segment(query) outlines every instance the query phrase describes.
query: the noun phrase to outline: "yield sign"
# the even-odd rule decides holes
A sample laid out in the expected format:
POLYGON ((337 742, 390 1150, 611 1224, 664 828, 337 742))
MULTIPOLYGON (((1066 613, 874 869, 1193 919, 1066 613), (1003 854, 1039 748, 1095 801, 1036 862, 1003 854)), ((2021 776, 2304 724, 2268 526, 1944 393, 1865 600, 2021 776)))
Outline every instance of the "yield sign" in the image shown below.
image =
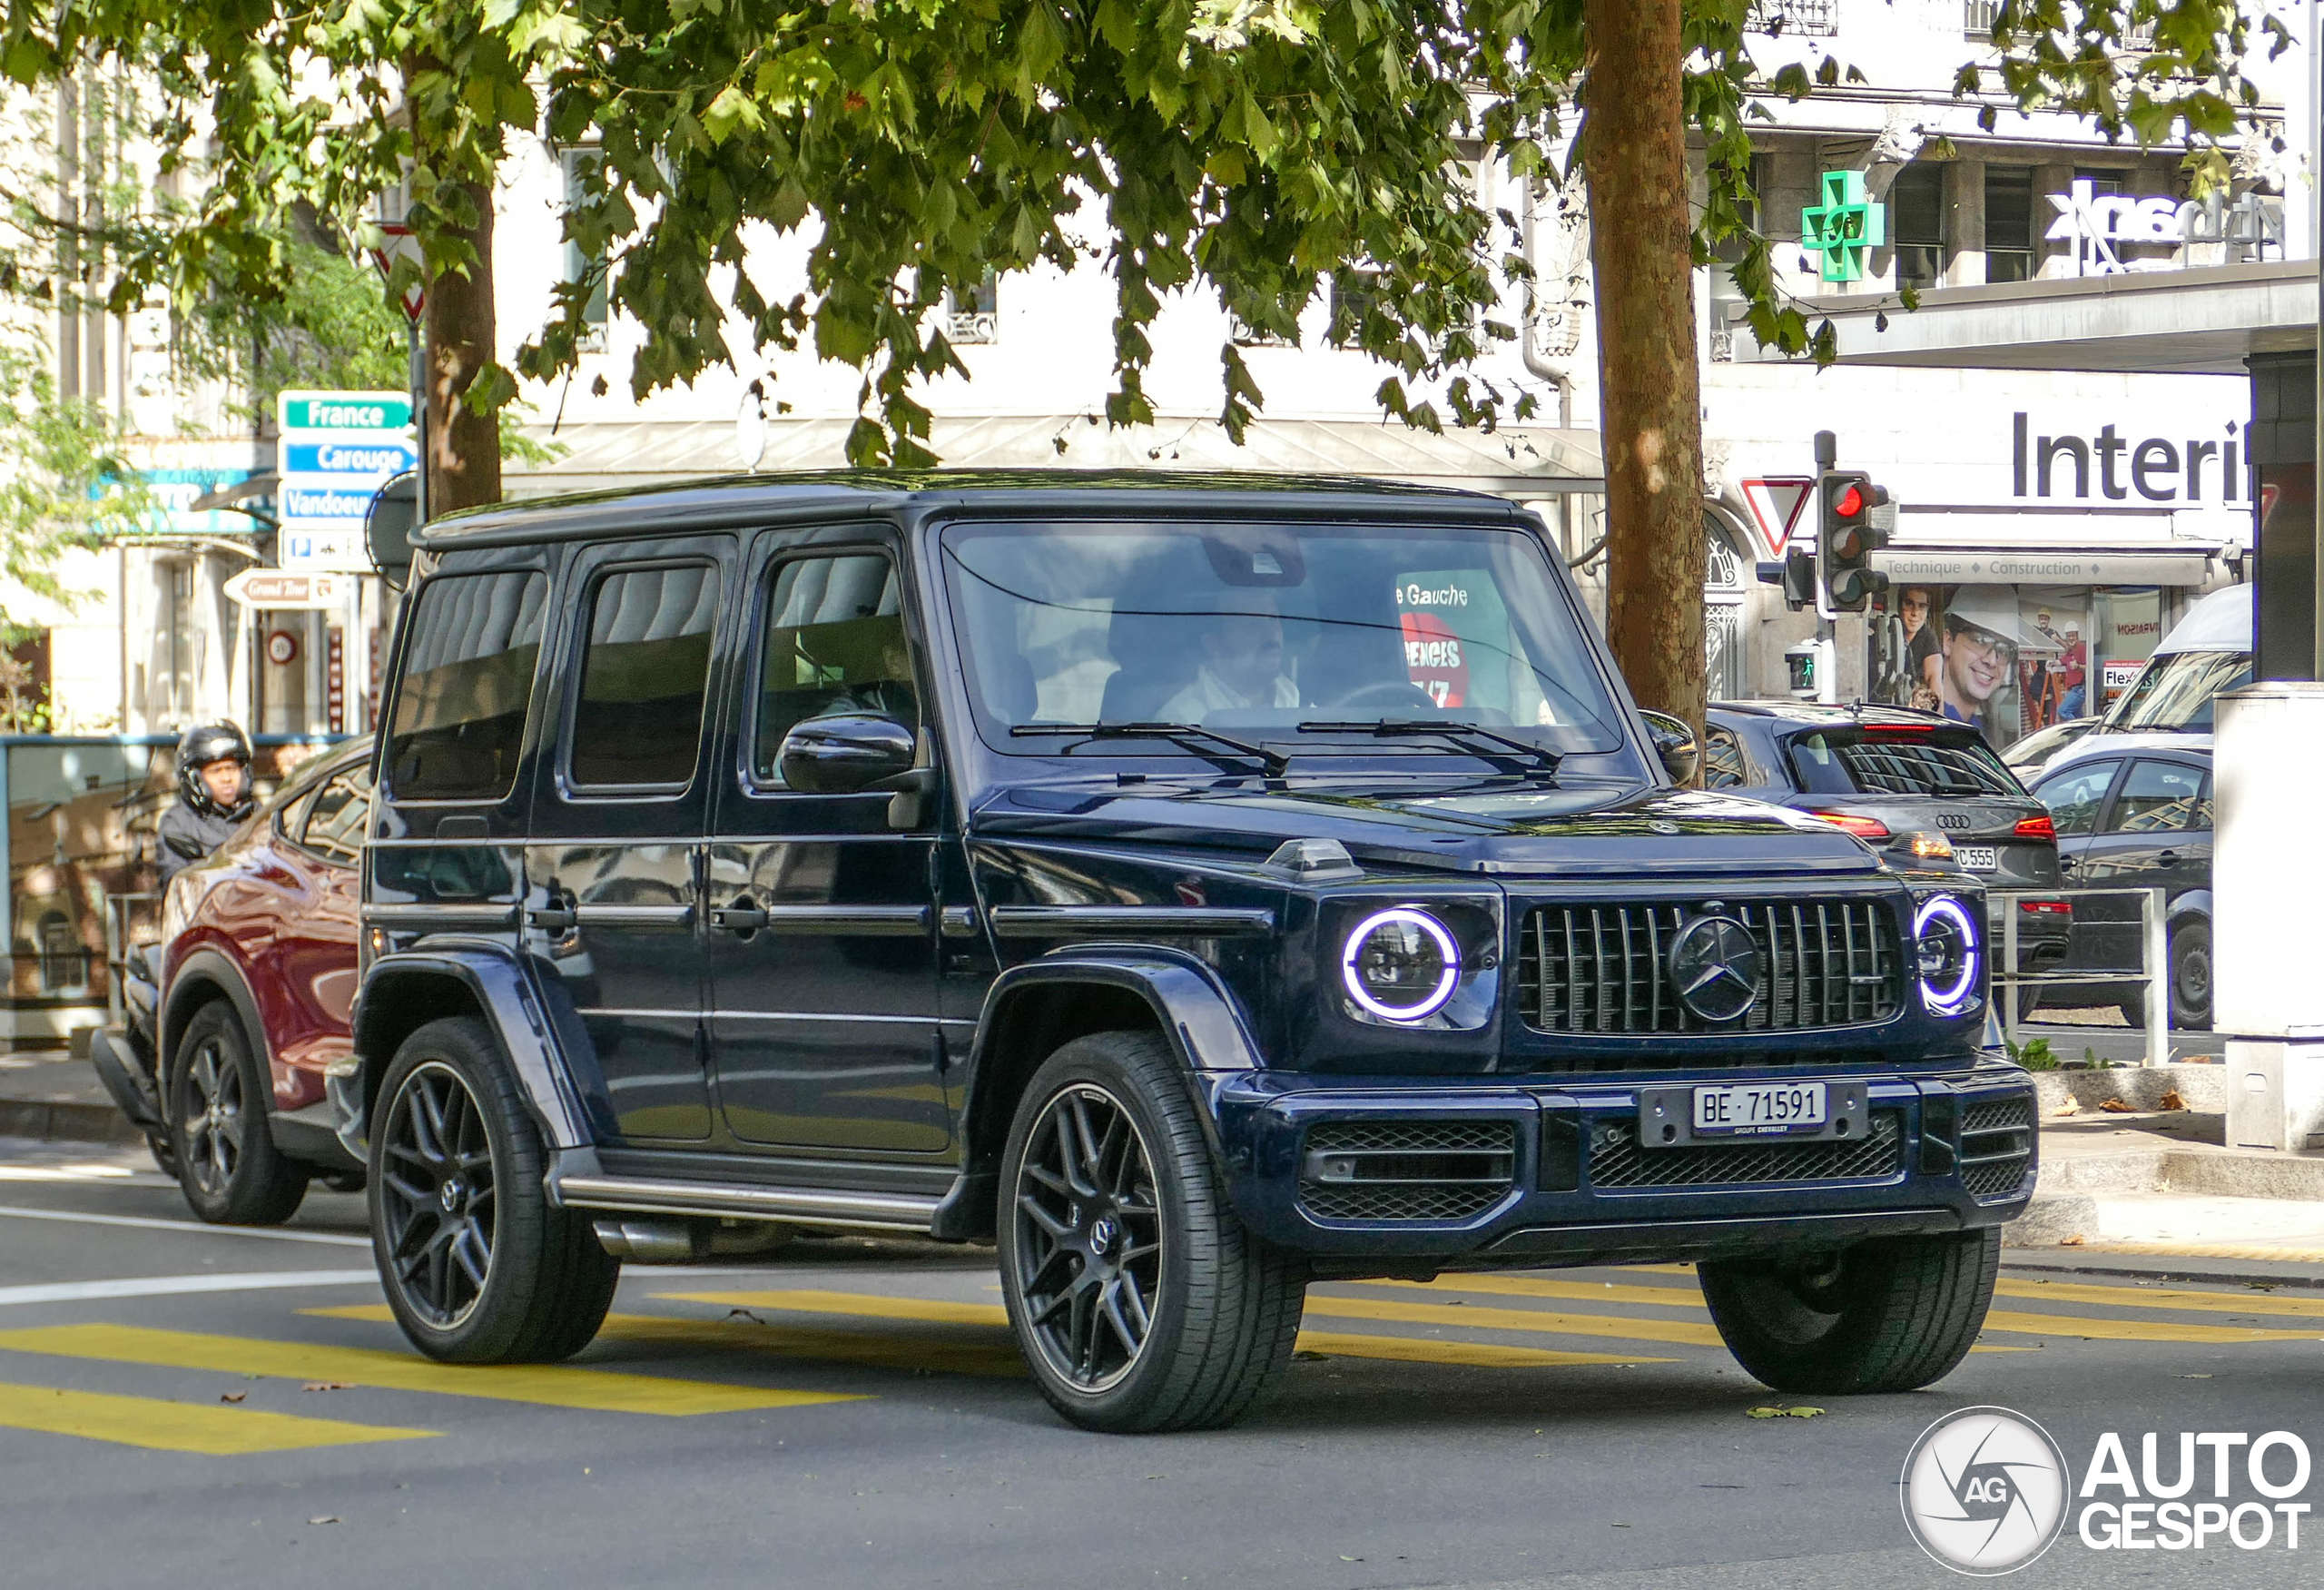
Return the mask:
POLYGON ((1744 497, 1769 548, 1779 556, 1784 553, 1789 538, 1815 486, 1813 477, 1771 477, 1745 479, 1740 483, 1744 497))

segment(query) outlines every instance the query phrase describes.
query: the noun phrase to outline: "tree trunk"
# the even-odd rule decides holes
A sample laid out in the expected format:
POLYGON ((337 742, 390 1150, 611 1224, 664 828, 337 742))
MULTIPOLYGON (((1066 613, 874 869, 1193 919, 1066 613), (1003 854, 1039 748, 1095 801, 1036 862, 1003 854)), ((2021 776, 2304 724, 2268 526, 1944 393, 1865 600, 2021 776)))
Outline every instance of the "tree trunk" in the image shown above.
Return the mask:
POLYGON ((478 225, 465 235, 478 255, 465 275, 454 269, 435 274, 426 283, 427 498, 429 517, 498 501, 502 495, 497 412, 477 415, 461 400, 486 365, 497 358, 497 321, 493 283, 493 196, 488 183, 463 184, 478 214, 478 225))
POLYGON ((1691 276, 1691 225, 1681 88, 1681 0, 1584 0, 1588 53, 1582 92, 1581 157, 1590 190, 1592 258, 1598 298, 1602 440, 1608 480, 1608 636, 1616 659, 1640 705, 1677 715, 1701 730, 1706 699, 1703 588, 1706 566, 1698 356, 1691 276))

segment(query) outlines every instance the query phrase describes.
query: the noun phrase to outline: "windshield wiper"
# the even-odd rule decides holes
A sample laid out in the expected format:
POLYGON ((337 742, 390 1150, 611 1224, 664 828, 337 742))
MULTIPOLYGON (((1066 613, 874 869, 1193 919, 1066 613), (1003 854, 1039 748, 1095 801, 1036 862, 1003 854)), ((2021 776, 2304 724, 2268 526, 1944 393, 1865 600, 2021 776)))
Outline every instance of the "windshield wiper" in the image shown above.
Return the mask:
MULTIPOLYGON (((1201 755, 1203 744, 1222 747, 1259 763, 1268 777, 1279 777, 1288 769, 1289 757, 1280 753, 1197 725, 1153 722, 1100 722, 1079 724, 1037 723, 1014 726, 1009 730, 1012 737, 1078 734, 1095 739, 1167 739, 1201 755)), ((1226 761, 1214 755, 1208 758, 1233 772, 1226 761)))
MULTIPOLYGON (((1480 740, 1520 755, 1554 787, 1555 775, 1561 760, 1561 754, 1473 723, 1457 721, 1390 720, 1370 721, 1307 721, 1295 726, 1301 733, 1336 733, 1384 737, 1438 736, 1457 741, 1462 738, 1480 740)), ((1490 755, 1472 752, 1492 761, 1490 755)))

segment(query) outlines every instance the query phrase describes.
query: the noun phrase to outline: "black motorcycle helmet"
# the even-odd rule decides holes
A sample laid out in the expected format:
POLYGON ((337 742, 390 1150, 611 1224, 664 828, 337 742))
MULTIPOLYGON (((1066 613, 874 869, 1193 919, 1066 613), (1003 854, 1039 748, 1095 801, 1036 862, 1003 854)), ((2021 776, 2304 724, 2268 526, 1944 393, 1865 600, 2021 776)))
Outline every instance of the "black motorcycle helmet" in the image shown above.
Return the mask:
POLYGON ((182 735, 176 754, 176 778, 181 797, 197 813, 237 821, 250 811, 252 803, 250 769, 253 755, 244 733, 232 723, 220 722, 192 726, 182 735), (213 799, 200 769, 220 760, 235 760, 242 769, 241 792, 231 807, 222 807, 213 799))

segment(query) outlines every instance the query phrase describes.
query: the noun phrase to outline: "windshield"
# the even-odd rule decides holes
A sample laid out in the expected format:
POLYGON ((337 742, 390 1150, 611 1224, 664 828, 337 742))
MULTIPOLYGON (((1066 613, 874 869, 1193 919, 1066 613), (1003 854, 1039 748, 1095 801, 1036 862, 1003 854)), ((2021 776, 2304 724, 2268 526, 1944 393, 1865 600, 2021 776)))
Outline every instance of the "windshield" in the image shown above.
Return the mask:
POLYGON ((1964 797, 2024 795, 2023 788, 1983 741, 1972 735, 1937 736, 1925 733, 1887 735, 1819 731, 1794 736, 1788 746, 1802 791, 1812 794, 1857 794, 1964 797))
POLYGON ((2111 733, 2148 732, 2211 733, 2213 726, 2213 699, 2218 693, 2251 683, 2253 660, 2248 652, 2188 651, 2155 656, 2109 716, 2103 726, 2111 733))
MULTIPOLYGON (((1533 537, 1519 529, 1342 525, 1092 524, 950 525, 941 538, 948 583, 973 700, 984 728, 1003 749, 1053 755, 1065 746, 1039 734, 1039 726, 1171 722, 1301 749, 1352 749, 1354 725, 1420 721, 1483 725, 1556 754, 1613 751, 1627 744, 1592 645, 1533 537)), ((1401 755, 1453 755, 1444 738, 1425 736, 1363 742, 1401 755)), ((1184 747, 1167 740, 1108 741, 1109 755, 1186 755, 1184 747)))

